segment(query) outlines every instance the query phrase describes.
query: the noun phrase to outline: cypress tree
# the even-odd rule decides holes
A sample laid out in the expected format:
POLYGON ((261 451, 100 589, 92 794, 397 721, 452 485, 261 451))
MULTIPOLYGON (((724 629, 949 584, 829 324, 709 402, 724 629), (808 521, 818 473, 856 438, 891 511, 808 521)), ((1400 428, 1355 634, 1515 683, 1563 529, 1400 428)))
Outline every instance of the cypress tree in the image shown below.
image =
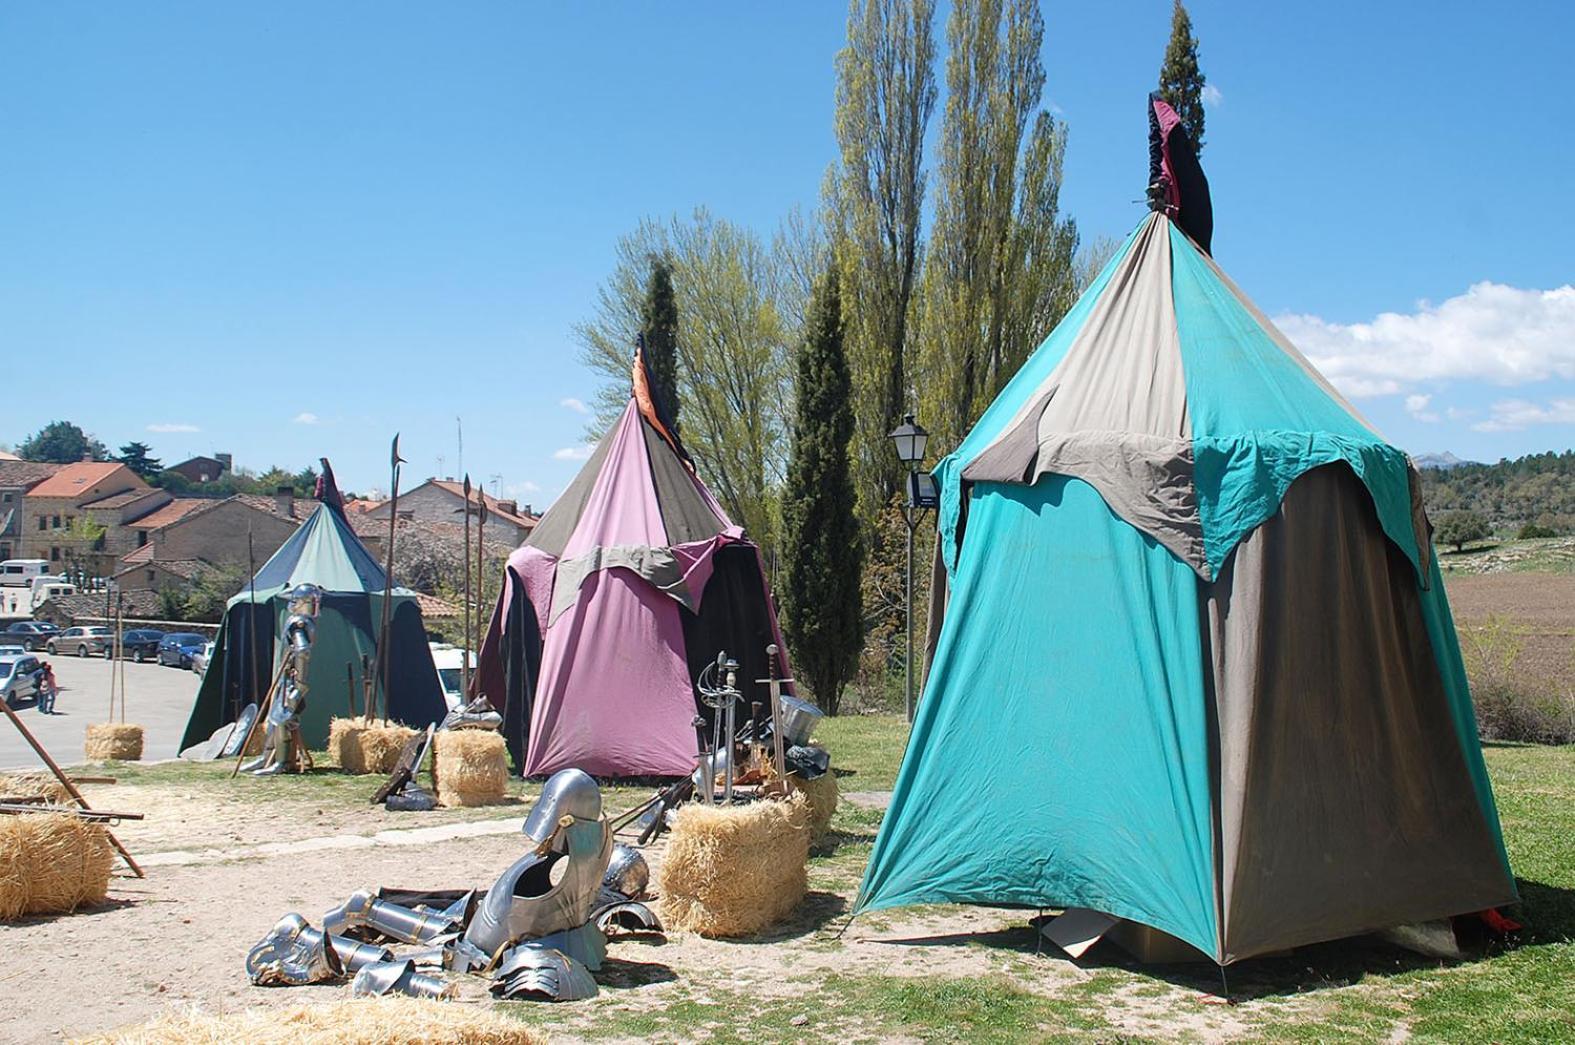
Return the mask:
POLYGON ((850 468, 849 447, 854 428, 838 269, 832 264, 814 290, 807 319, 805 340, 797 359, 797 398, 783 507, 784 553, 783 620, 786 638, 792 648, 796 677, 804 681, 825 713, 836 715, 843 689, 854 672, 862 639, 860 598, 863 551, 855 513, 855 491, 850 468))
POLYGON ((1174 0, 1172 28, 1159 77, 1159 89, 1162 97, 1176 112, 1200 154, 1204 143, 1205 114, 1202 97, 1206 81, 1198 65, 1198 40, 1193 36, 1190 18, 1181 0, 1174 0))
POLYGON ((672 420, 673 436, 679 436, 678 359, 678 312, 673 286, 671 265, 664 257, 652 258, 649 278, 640 315, 646 362, 658 386, 653 392, 659 413, 672 420))

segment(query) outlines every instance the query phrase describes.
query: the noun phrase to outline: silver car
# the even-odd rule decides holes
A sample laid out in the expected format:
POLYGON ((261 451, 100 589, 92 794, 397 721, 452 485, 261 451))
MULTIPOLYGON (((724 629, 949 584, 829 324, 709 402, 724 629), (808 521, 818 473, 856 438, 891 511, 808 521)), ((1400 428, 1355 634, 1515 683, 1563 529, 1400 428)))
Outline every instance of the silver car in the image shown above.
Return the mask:
POLYGON ((39 691, 39 680, 42 673, 42 663, 36 655, 26 654, 16 657, 0 657, 0 695, 8 705, 14 706, 20 701, 37 698, 39 691))
POLYGON ((202 648, 191 656, 191 669, 200 676, 206 673, 216 644, 210 641, 204 644, 202 648))
POLYGON ((58 655, 63 652, 82 657, 102 655, 107 646, 112 646, 114 633, 111 628, 99 626, 74 626, 56 635, 50 637, 45 646, 49 654, 58 655))

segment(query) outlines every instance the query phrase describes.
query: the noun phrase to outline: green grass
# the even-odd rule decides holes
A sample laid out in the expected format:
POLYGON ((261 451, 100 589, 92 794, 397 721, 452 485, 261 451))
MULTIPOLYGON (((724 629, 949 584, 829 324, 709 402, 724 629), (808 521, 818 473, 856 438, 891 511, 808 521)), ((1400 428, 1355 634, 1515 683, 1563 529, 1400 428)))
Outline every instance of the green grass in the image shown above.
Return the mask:
POLYGON ((824 718, 815 730, 815 740, 831 754, 833 766, 839 773, 839 786, 843 792, 858 791, 890 790, 894 785, 908 736, 908 725, 902 715, 849 715, 824 718))

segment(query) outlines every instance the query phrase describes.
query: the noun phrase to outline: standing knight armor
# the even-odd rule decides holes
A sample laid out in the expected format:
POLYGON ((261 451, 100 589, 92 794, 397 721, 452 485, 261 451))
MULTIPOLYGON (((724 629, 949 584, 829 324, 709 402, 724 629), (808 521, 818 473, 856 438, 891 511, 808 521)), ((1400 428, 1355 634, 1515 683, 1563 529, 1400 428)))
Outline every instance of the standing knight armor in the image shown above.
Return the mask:
POLYGON ((307 675, 323 591, 314 584, 301 584, 289 593, 289 614, 284 625, 284 658, 281 667, 281 676, 267 714, 265 738, 260 756, 242 767, 253 775, 264 776, 298 770, 302 752, 306 749, 300 731, 300 717, 307 700, 307 675))

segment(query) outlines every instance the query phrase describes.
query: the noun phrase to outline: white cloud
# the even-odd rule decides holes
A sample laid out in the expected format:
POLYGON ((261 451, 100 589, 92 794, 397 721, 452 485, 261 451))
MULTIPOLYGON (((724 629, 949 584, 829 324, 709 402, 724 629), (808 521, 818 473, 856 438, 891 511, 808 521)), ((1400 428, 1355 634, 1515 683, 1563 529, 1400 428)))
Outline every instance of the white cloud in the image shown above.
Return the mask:
POLYGON ((520 483, 504 484, 503 489, 506 494, 511 497, 517 497, 523 494, 532 494, 542 492, 542 487, 533 481, 525 481, 520 483))
POLYGON ((301 412, 292 419, 293 423, 305 425, 315 425, 320 422, 320 418, 315 413, 307 412, 301 412))
POLYGON ((588 407, 582 400, 572 397, 568 397, 560 400, 560 406, 582 415, 589 414, 590 411, 588 407))
POLYGON ((563 448, 553 452, 553 458, 562 461, 583 461, 589 459, 595 448, 589 445, 563 448))
POLYGON ((1473 430, 1484 432, 1513 431, 1540 424, 1562 424, 1575 425, 1575 397, 1552 399, 1545 406, 1522 399, 1501 400, 1492 405, 1489 419, 1473 424, 1473 430))
POLYGON ((1433 396, 1426 394, 1415 394, 1405 397, 1405 410, 1415 419, 1426 423, 1437 423, 1440 419, 1440 415, 1435 411, 1427 410, 1433 396))
POLYGON ((1310 315, 1284 315, 1274 322, 1338 388, 1352 397, 1403 394, 1422 384, 1446 380, 1464 380, 1511 386, 1551 379, 1575 379, 1575 286, 1567 285, 1551 290, 1524 289, 1484 281, 1437 305, 1421 301, 1413 313, 1383 313, 1368 323, 1338 324, 1310 315))
POLYGON ((1223 102, 1223 94, 1213 83, 1206 83, 1202 89, 1201 94, 1201 99, 1205 106, 1209 108, 1218 108, 1223 102))
POLYGON ((146 431, 163 434, 174 433, 196 433, 202 431, 198 426, 187 423, 151 423, 146 426, 146 431))

